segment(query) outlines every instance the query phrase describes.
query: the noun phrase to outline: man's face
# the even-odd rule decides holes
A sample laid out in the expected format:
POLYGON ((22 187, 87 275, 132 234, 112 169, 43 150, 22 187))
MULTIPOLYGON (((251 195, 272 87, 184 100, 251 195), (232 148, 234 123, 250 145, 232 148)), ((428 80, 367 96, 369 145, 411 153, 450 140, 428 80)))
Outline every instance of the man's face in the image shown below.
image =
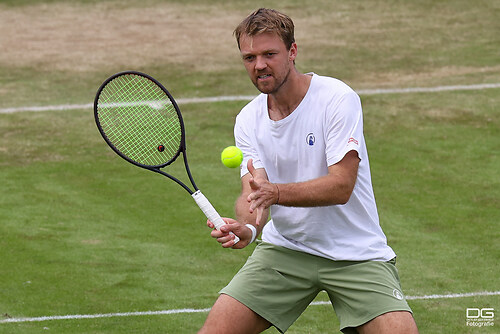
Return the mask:
POLYGON ((242 56, 243 62, 251 80, 258 90, 266 94, 276 93, 285 82, 292 67, 297 51, 295 42, 289 50, 287 50, 285 44, 277 34, 273 33, 263 33, 255 36, 249 36, 243 33, 240 38, 240 52, 242 56))

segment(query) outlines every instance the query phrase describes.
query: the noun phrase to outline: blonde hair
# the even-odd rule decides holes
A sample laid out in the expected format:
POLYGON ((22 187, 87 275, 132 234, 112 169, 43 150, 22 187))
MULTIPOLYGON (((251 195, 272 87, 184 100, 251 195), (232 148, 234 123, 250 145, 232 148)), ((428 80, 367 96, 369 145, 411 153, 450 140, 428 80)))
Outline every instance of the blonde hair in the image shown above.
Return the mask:
POLYGON ((240 48, 240 38, 243 33, 249 36, 255 36, 264 33, 276 33, 284 43, 288 51, 295 41, 294 34, 294 24, 290 17, 277 11, 272 9, 260 8, 249 15, 237 26, 234 32, 239 48, 240 48))

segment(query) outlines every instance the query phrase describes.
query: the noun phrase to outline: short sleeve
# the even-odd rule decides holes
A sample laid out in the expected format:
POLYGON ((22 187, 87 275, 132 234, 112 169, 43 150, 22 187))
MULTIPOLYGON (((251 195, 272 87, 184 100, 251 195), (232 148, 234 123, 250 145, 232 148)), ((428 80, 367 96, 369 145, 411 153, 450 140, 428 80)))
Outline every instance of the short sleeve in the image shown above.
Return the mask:
POLYGON ((326 154, 328 166, 338 163, 349 151, 354 150, 359 153, 364 140, 363 133, 363 123, 361 102, 359 96, 353 91, 345 94, 333 104, 329 106, 326 118, 325 136, 326 138, 326 154))
POLYGON ((254 126, 254 122, 245 115, 241 114, 237 116, 236 121, 234 128, 234 134, 235 142, 236 146, 242 150, 243 154, 243 160, 240 166, 240 176, 242 177, 249 172, 247 168, 247 163, 249 159, 253 159, 253 164, 255 168, 264 168, 263 164, 259 156, 252 143, 254 140, 254 134, 252 130, 254 126))

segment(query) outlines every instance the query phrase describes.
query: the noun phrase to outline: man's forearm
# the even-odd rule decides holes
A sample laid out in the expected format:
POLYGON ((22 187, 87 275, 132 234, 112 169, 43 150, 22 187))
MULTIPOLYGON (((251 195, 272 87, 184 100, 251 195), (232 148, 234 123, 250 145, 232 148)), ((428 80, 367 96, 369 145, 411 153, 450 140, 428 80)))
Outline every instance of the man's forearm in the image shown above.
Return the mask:
POLYGON ((304 182, 298 183, 276 184, 279 194, 278 205, 298 207, 307 207, 324 206, 341 204, 345 204, 349 199, 350 195, 352 192, 352 187, 348 184, 343 184, 339 182, 333 177, 331 175, 304 182))
POLYGON ((268 219, 269 213, 269 209, 263 209, 262 214, 257 227, 257 221, 256 223, 257 215, 257 210, 250 214, 250 204, 247 200, 247 194, 241 194, 236 201, 235 206, 236 218, 240 223, 245 224, 250 224, 254 225, 257 229, 258 233, 259 234, 266 223, 268 219))

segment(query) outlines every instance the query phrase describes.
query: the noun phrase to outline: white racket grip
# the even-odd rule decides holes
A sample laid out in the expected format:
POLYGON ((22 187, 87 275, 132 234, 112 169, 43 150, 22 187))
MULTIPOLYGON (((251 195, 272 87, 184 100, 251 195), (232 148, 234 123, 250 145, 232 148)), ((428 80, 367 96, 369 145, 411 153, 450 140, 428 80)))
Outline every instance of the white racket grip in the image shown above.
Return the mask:
MULTIPOLYGON (((197 190, 192 196, 199 207, 210 221, 214 224, 216 229, 219 230, 225 223, 221 217, 206 197, 202 194, 200 190, 197 190)), ((241 239, 237 236, 231 232, 229 233, 234 235, 234 245, 241 239)))

